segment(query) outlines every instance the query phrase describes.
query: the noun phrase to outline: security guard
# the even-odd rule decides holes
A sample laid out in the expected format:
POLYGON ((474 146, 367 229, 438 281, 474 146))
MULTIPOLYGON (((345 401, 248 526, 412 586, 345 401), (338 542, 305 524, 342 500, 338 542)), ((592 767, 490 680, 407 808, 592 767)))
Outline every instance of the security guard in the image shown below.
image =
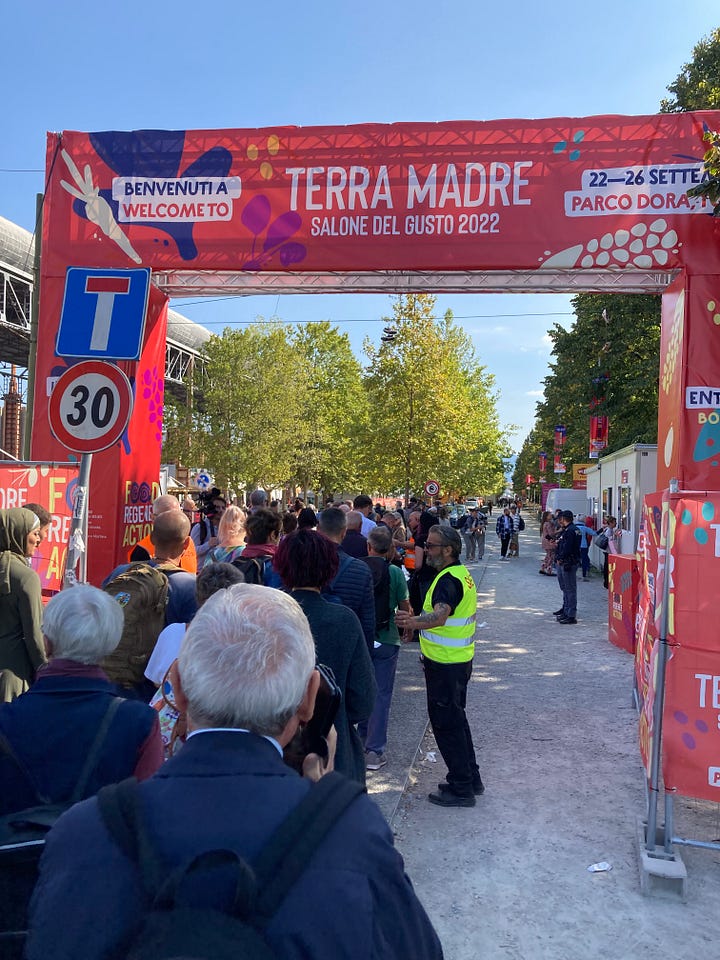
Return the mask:
POLYGON ((438 747, 448 768, 446 781, 438 785, 438 791, 428 794, 430 802, 442 806, 473 807, 484 789, 465 712, 467 687, 472 672, 477 596, 474 580, 466 567, 458 562, 462 547, 460 535, 451 527, 435 525, 429 529, 425 545, 427 561, 438 572, 427 591, 422 612, 417 616, 398 610, 395 623, 408 634, 413 630, 420 629, 420 642, 426 685, 429 718, 438 747))

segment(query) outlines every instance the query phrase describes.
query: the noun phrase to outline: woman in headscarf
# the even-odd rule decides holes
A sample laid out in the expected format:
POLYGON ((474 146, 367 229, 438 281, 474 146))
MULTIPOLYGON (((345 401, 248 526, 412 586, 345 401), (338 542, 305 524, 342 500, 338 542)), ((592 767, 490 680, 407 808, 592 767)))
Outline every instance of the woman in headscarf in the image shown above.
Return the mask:
POLYGON ((28 564, 28 559, 40 544, 40 520, 34 513, 25 508, 0 509, 0 701, 9 702, 29 688, 34 679, 36 671, 47 659, 41 630, 43 612, 40 577, 28 564))

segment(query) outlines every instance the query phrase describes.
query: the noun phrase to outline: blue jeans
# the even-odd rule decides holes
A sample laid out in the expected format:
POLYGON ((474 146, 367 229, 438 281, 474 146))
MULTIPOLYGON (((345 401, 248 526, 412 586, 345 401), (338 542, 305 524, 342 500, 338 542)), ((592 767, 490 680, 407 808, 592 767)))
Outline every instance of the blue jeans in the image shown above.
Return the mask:
POLYGON ((577 572, 578 564, 572 564, 569 569, 566 569, 561 562, 558 562, 557 572, 558 578, 558 583, 563 594, 563 616, 570 618, 576 618, 577 608, 577 572))
POLYGON ((584 548, 580 547, 580 556, 582 575, 583 577, 587 577, 589 572, 590 565, 589 556, 589 548, 584 548))
POLYGON ((358 732, 365 741, 365 749, 380 754, 384 753, 387 745, 387 728, 400 646, 389 644, 382 644, 372 650, 372 658, 377 688, 377 695, 373 711, 369 719, 358 724, 358 732))

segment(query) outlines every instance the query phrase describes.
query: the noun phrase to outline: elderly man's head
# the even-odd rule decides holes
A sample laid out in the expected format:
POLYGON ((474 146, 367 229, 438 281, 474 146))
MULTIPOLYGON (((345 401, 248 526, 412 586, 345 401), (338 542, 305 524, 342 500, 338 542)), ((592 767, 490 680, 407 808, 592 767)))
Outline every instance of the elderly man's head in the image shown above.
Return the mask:
POLYGON ((153 501, 153 516, 157 517, 167 512, 174 511, 180 511, 181 508, 179 500, 174 496, 169 494, 165 494, 160 496, 153 501))
POLYGON ((392 535, 390 529, 383 525, 379 525, 369 531, 368 536, 368 547, 371 555, 386 556, 390 551, 392 547, 392 535))
POLYGON ((51 598, 44 612, 42 629, 49 657, 65 659, 88 665, 98 664, 116 648, 120 640, 124 623, 123 609, 112 596, 93 586, 86 584, 80 584, 62 591, 51 598))
POLYGON ((181 700, 186 702, 189 728, 226 727, 245 729, 260 735, 280 737, 301 708, 311 707, 316 688, 311 682, 315 665, 315 646, 307 619, 299 605, 287 594, 261 586, 242 584, 215 593, 197 613, 186 633, 181 646, 178 666, 181 700))
POLYGON ((263 489, 259 488, 252 491, 250 495, 250 507, 253 508, 267 507, 267 492, 263 489))
POLYGON ((347 530, 361 531, 362 526, 363 516, 360 512, 352 510, 354 511, 348 511, 346 515, 347 519, 347 530))
POLYGON ((409 514, 408 520, 408 525, 412 533, 417 530, 420 521, 421 513, 418 511, 414 511, 409 514))

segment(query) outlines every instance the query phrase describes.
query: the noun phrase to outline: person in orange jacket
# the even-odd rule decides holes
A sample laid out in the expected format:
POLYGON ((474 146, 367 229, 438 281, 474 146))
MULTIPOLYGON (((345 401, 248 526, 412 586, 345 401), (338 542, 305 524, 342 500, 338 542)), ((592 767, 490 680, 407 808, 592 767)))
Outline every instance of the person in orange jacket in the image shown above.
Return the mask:
MULTIPOLYGON (((154 548, 149 534, 134 545, 128 552, 128 562, 145 561, 152 559, 154 555, 154 548)), ((171 511, 181 511, 180 503, 176 497, 168 494, 159 496, 153 503, 153 520, 162 514, 171 511)), ((184 550, 179 562, 183 570, 193 574, 197 574, 197 559, 195 546, 192 539, 188 539, 188 543, 184 550)))

